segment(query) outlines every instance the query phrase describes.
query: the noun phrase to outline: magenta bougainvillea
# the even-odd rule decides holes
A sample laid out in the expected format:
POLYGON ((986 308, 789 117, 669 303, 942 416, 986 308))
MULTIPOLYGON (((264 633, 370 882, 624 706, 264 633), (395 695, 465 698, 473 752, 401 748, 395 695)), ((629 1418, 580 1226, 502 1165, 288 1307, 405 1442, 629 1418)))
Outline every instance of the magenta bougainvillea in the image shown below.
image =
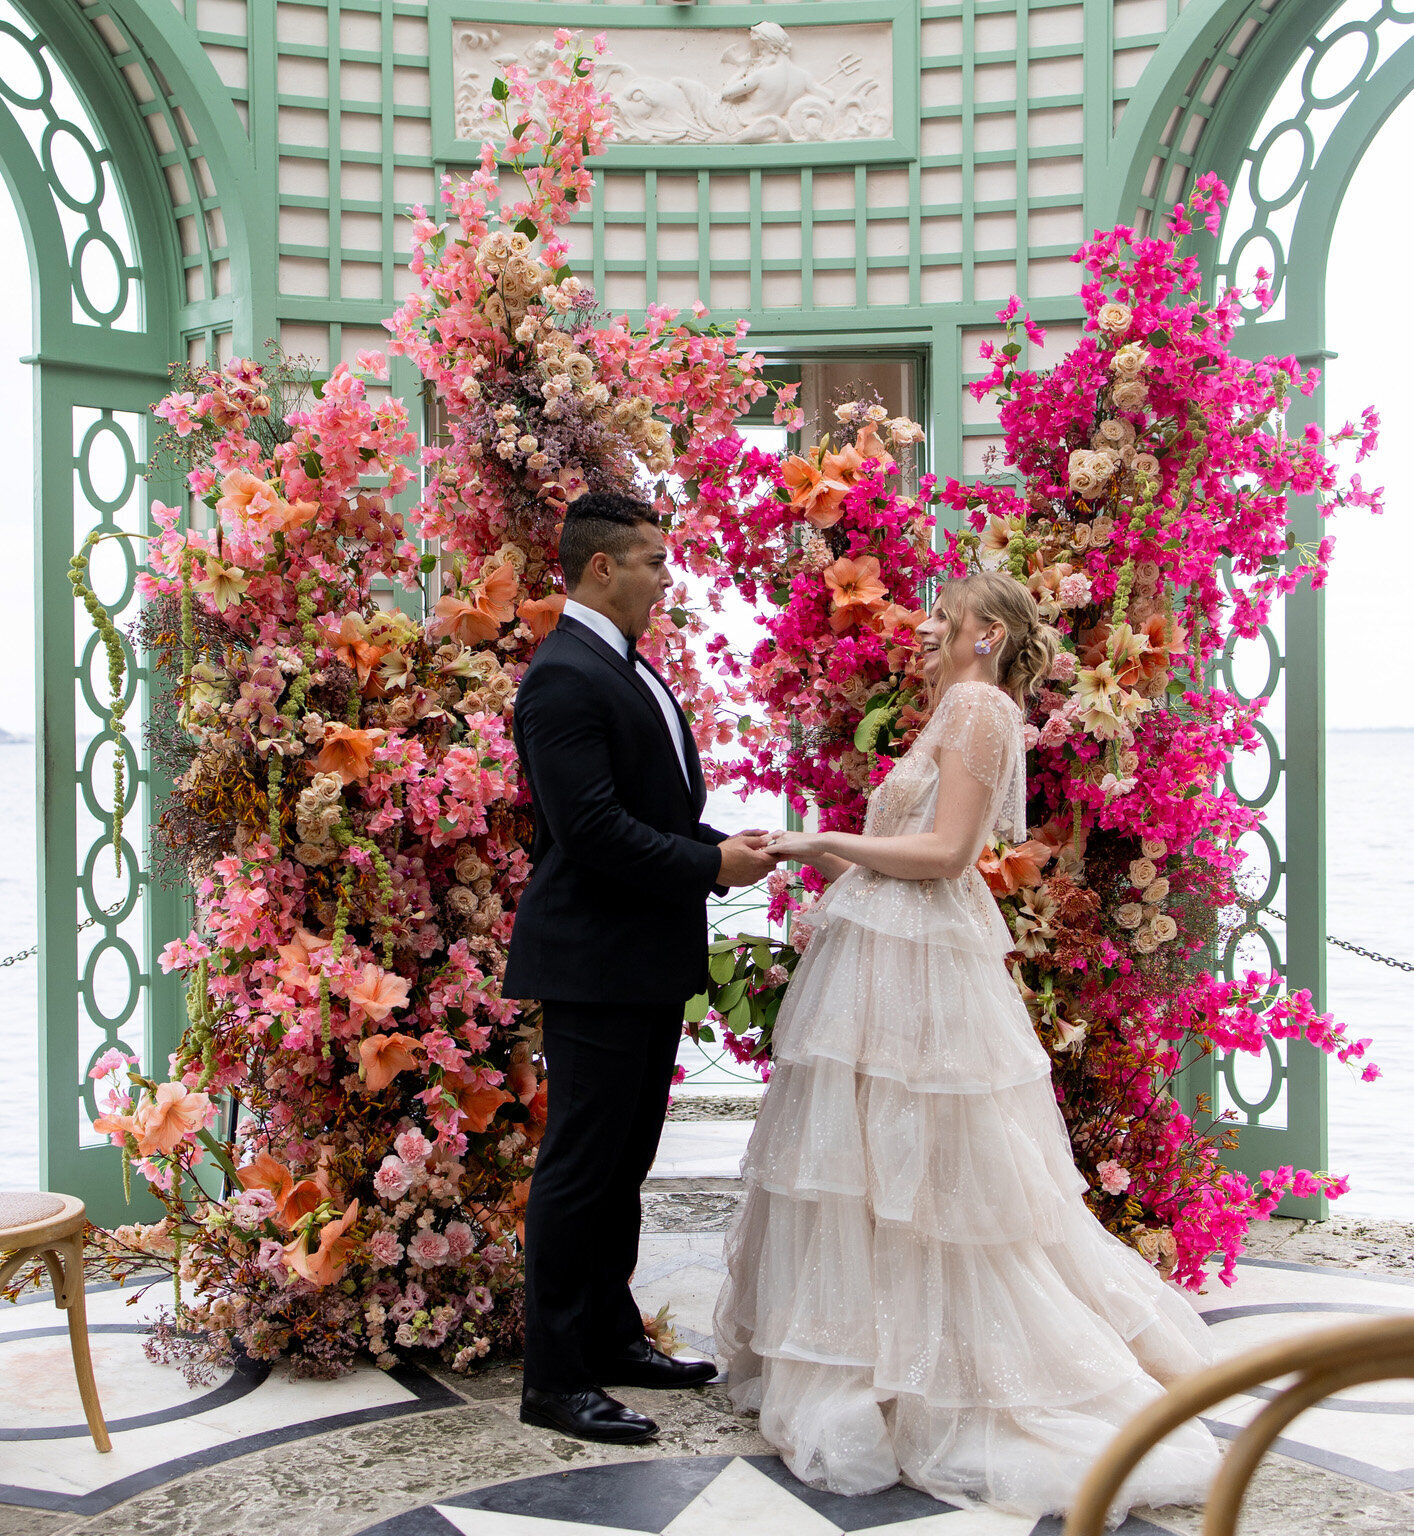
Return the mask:
MULTIPOLYGON (((1030 836, 1018 846, 993 845, 980 865, 1015 935, 1014 975, 1053 1060, 1057 1091, 1097 1215, 1183 1284, 1199 1285, 1214 1253, 1228 1278, 1249 1222, 1269 1215, 1283 1195, 1340 1194, 1346 1181, 1321 1172, 1276 1168, 1254 1182, 1223 1167, 1226 1127, 1184 1113, 1172 1090, 1182 1066, 1211 1050, 1264 1051, 1267 1040, 1302 1039, 1346 1062, 1359 1063, 1367 1047, 1266 971, 1219 980, 1212 955, 1245 917, 1240 837, 1260 821, 1222 778, 1236 754, 1254 749, 1265 699, 1246 704, 1209 682, 1213 660, 1266 621, 1273 604, 1303 581, 1324 582, 1333 541, 1293 548, 1287 501, 1314 492, 1328 513, 1341 505, 1379 510, 1378 495, 1338 470, 1331 449, 1346 441, 1369 453, 1379 424, 1373 413, 1333 434, 1284 431, 1287 394, 1317 384, 1292 358, 1247 362, 1230 350, 1243 295, 1202 298, 1199 263, 1181 250, 1194 218, 1216 228, 1226 189, 1205 176, 1160 239, 1117 227, 1081 248, 1085 334, 1051 370, 1021 368, 1019 331, 1038 344, 1044 338, 1014 299, 1001 313, 1007 340, 982 348, 990 373, 971 388, 998 403, 1008 473, 906 493, 892 449, 913 430, 861 402, 842 402, 834 436, 783 460, 719 443, 678 542, 696 570, 777 606, 760 619, 767 634, 740 674, 758 709, 735 772, 745 785, 783 790, 797 810, 814 805, 824 826, 858 827, 866 792, 913 737, 922 705, 905 642, 931 575, 1002 568, 1027 586, 1065 644, 1027 722, 1030 836), (927 531, 940 501, 956 524, 932 554, 927 531)), ((770 1028, 797 951, 808 941, 811 870, 800 888, 777 876, 772 915, 795 911, 794 941, 719 946, 710 993, 694 1002, 693 1018, 717 1014, 737 1055, 768 1065, 770 1028)))

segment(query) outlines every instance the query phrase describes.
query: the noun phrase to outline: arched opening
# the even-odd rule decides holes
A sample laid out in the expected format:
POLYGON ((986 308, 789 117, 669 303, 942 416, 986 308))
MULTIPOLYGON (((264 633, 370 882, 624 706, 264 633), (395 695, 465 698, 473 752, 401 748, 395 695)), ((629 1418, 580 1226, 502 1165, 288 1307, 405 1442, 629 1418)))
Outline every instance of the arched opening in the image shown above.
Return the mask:
MULTIPOLYGON (((16 956, 35 946, 37 928, 35 862, 29 855, 35 843, 35 658, 33 518, 33 414, 31 369, 19 360, 32 349, 32 318, 28 253, 20 219, 4 181, 0 177, 0 289, 8 298, 0 310, 0 456, 10 493, 0 500, 0 611, 6 615, 6 665, 0 669, 0 813, 14 854, 0 863, 0 960, 16 956)), ((38 1121, 38 956, 31 956, 4 969, 6 1006, 0 1026, 0 1044, 10 1065, 9 1090, 0 1103, 0 1187, 32 1187, 39 1173, 35 1133, 38 1121)))
MULTIPOLYGON (((1414 225, 1404 200, 1389 195, 1405 179, 1414 118, 1414 94, 1387 118, 1351 176, 1334 228, 1325 281, 1327 333, 1326 415, 1337 426, 1373 402, 1382 416, 1382 446, 1364 478, 1385 488, 1386 512, 1379 520, 1356 512, 1336 519, 1338 554, 1326 601, 1326 754, 1327 923, 1331 935, 1380 953, 1414 959, 1414 838, 1405 809, 1414 783, 1414 699, 1405 681, 1409 598, 1403 562, 1396 555, 1414 527, 1414 462, 1407 448, 1414 431, 1414 384, 1398 361, 1414 343, 1414 314, 1393 277, 1414 225)), ((1341 1213, 1407 1219, 1411 1211, 1406 1170, 1414 1156, 1414 1131, 1404 1106, 1414 1062, 1414 1037, 1408 1027, 1408 974, 1332 946, 1328 956, 1328 1008, 1358 1035, 1373 1037, 1372 1055, 1384 1071, 1383 1081, 1365 1085, 1348 1069, 1332 1066, 1329 1082, 1331 1166, 1351 1176, 1352 1191, 1337 1207, 1341 1213)))

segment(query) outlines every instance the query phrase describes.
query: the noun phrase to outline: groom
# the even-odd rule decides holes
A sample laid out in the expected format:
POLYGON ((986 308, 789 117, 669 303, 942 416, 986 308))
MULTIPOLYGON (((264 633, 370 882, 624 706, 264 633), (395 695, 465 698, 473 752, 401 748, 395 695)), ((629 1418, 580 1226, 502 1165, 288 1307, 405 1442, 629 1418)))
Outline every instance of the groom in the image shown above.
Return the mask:
POLYGON ((707 791, 687 719, 660 676, 635 650, 669 582, 664 541, 653 509, 628 495, 590 492, 569 505, 558 552, 568 595, 559 625, 542 641, 517 691, 513 732, 535 812, 533 875, 518 907, 503 988, 505 997, 541 999, 549 1087, 548 1122, 536 1162, 526 1218, 525 1353, 521 1420, 589 1440, 633 1442, 654 1436, 657 1424, 605 1394, 606 1385, 671 1388, 701 1385, 717 1374, 712 1362, 675 1360, 650 1345, 628 1283, 638 1260, 641 1187, 660 1140, 686 1000, 707 986, 706 896, 762 879, 775 864, 759 833, 728 837, 700 821, 707 791))

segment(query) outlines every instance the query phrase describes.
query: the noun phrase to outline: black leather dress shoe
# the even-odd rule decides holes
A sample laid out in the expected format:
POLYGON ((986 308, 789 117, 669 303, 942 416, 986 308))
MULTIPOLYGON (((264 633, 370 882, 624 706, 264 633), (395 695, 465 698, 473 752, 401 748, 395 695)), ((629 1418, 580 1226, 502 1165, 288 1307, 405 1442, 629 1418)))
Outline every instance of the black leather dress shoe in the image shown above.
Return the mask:
POLYGON ((717 1367, 713 1362, 700 1360, 678 1360, 659 1351, 645 1338, 626 1351, 601 1364, 597 1373, 600 1381, 607 1386, 627 1386, 655 1389, 679 1389, 703 1385, 717 1377, 717 1367))
POLYGON ((522 1422, 557 1431, 584 1440, 617 1443, 633 1443, 650 1439, 658 1433, 658 1426, 649 1418, 630 1409, 596 1388, 569 1394, 547 1393, 525 1385, 522 1392, 520 1418, 522 1422))

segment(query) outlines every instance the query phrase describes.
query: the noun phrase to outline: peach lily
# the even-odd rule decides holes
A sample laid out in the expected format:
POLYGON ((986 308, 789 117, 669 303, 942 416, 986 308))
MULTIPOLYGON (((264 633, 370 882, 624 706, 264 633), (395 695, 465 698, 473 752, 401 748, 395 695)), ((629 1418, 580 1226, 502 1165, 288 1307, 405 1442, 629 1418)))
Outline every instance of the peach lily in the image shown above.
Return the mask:
POLYGON ((402 1072, 414 1068, 417 1063, 415 1052, 419 1043, 415 1038, 396 1031, 388 1034, 376 1033, 366 1037, 359 1042, 360 1074, 366 1091, 372 1093, 381 1092, 402 1072))
POLYGON ((364 965, 358 979, 347 989, 346 996, 351 1005, 357 1006, 366 1018, 375 1023, 381 1023, 396 1009, 406 1008, 411 984, 405 979, 370 962, 364 965))
POLYGON ((1043 866, 1053 857, 1055 850, 1046 842, 1029 839, 1023 843, 983 853, 977 862, 977 866, 992 893, 997 896, 1010 896, 1023 888, 1035 886, 1039 883, 1043 866))
POLYGON ((824 571, 824 580, 831 593, 833 611, 830 616, 831 629, 838 635, 852 626, 867 622, 886 605, 887 590, 880 578, 880 563, 874 556, 863 556, 855 561, 843 556, 824 571))
POLYGON ((359 1241, 347 1233, 357 1217, 360 1202, 355 1198, 339 1219, 327 1222, 320 1230, 318 1246, 312 1254, 308 1249, 308 1231, 299 1233, 283 1250, 288 1267, 300 1276, 321 1288, 337 1283, 347 1267, 350 1256, 359 1241))
POLYGON ((822 456, 817 448, 809 458, 794 454, 782 466, 783 480, 791 492, 790 505, 798 510, 816 529, 826 529, 838 522, 843 512, 843 501, 849 488, 843 480, 828 474, 817 459, 822 456))
POLYGON ((143 1156, 171 1153, 183 1140, 194 1136, 209 1124, 215 1110, 207 1093, 191 1090, 179 1082, 167 1082, 158 1086, 154 1100, 142 1105, 134 1114, 132 1129, 143 1156))
POLYGON ((236 1171, 236 1177, 244 1189, 262 1188, 269 1192, 275 1200, 277 1220, 289 1229, 303 1216, 316 1209, 321 1202, 332 1197, 330 1187, 322 1169, 314 1176, 296 1182, 288 1168, 267 1152, 262 1152, 236 1171))
POLYGON ((341 722, 332 722, 325 725, 323 746, 313 765, 315 772, 337 773, 345 785, 366 779, 372 771, 373 750, 385 739, 386 732, 378 728, 357 729, 341 722))
POLYGON ((516 611, 517 616, 530 628, 534 640, 538 643, 556 626, 563 611, 566 599, 563 594, 552 594, 540 599, 527 599, 521 602, 516 611))
POLYGON ((448 635, 464 645, 496 639, 502 625, 515 615, 514 601, 519 579, 514 566, 504 563, 484 574, 472 588, 473 597, 469 600, 448 596, 439 599, 435 606, 436 618, 428 628, 429 633, 448 635))

